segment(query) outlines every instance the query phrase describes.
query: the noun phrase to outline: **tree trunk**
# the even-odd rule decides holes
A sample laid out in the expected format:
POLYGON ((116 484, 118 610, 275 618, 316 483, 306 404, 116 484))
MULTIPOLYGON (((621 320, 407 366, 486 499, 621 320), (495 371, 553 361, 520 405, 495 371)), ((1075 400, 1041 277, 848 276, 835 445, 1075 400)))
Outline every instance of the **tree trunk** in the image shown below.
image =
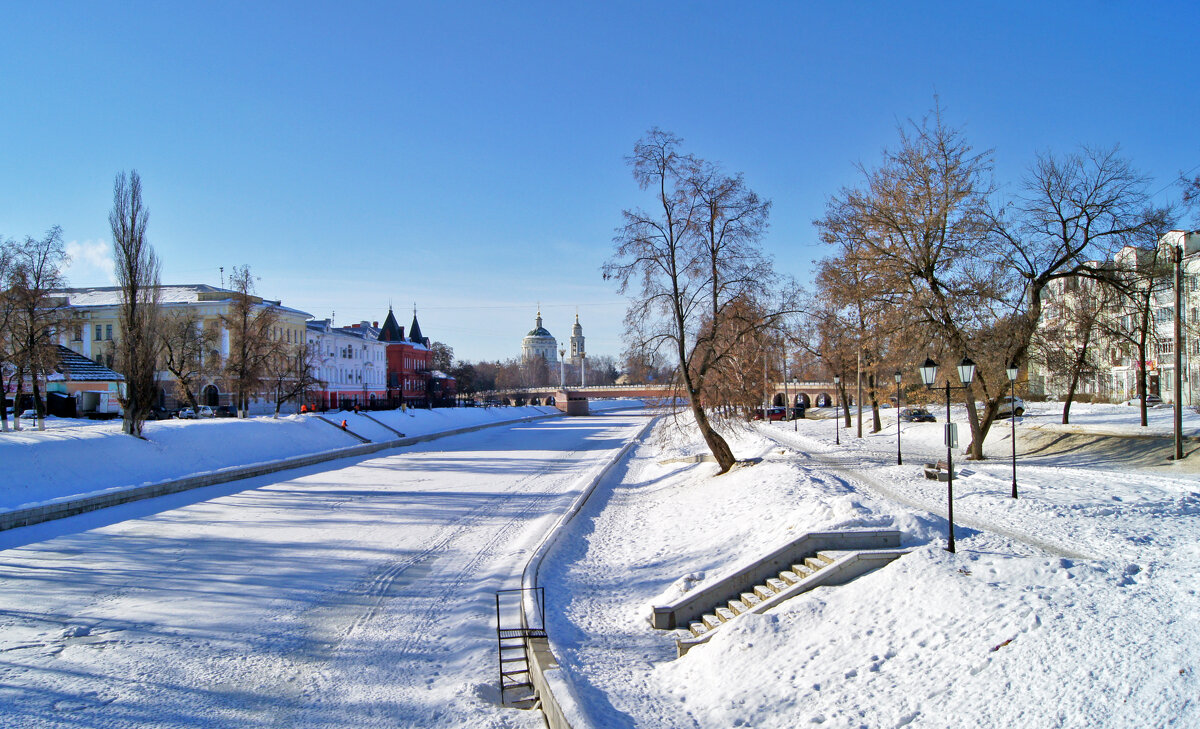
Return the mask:
POLYGON ((703 408, 693 397, 689 397, 689 403, 694 417, 701 434, 718 464, 720 474, 726 473, 737 461, 726 441, 712 426, 703 408))
POLYGON ((37 428, 40 431, 45 430, 44 413, 44 407, 42 403, 40 390, 38 373, 35 371, 32 378, 32 391, 34 403, 34 408, 36 412, 37 428))

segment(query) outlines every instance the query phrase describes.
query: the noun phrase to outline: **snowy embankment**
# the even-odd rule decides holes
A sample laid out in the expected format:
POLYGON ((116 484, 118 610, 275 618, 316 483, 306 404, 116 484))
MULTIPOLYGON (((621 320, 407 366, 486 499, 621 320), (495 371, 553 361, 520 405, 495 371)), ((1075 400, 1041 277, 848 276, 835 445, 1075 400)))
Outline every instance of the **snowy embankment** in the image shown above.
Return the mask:
MULTIPOLYGON (((923 478, 921 463, 945 457, 941 424, 905 424, 900 437, 905 463, 897 466, 894 411, 884 410, 884 431, 860 439, 844 428, 837 447, 831 419, 757 425, 732 439, 737 457, 763 459, 718 477, 712 464, 667 463, 672 457, 703 452, 703 444, 688 438, 672 441, 663 427, 599 490, 541 571, 548 594, 550 635, 564 672, 583 708, 578 727, 761 727, 827 726, 1144 727, 1200 725, 1200 605, 1196 576, 1200 568, 1200 463, 1168 463, 1166 442, 1059 434, 1048 440, 1029 425, 1058 419, 1054 405, 1035 405, 1018 426, 1018 500, 1012 500, 1009 421, 996 424, 988 443, 989 461, 955 463, 963 469, 955 483, 957 554, 946 553, 945 484, 923 478), (911 555, 842 587, 818 588, 762 615, 743 615, 682 658, 676 658, 673 631, 654 631, 648 624, 649 608, 807 531, 861 527, 899 527, 911 555)), ((1073 408, 1073 422, 1112 432, 1139 434, 1136 407, 1086 405, 1073 408)), ((1151 411, 1151 429, 1169 434, 1170 410, 1151 411)), ((1200 421, 1190 412, 1185 424, 1192 433, 1200 421)))
MULTIPOLYGON (((48 418, 46 431, 31 429, 0 433, 0 455, 4 476, 0 486, 0 512, 19 509, 232 468, 357 446, 362 442, 339 428, 344 419, 349 430, 375 443, 398 439, 397 431, 411 437, 559 413, 554 407, 520 407, 374 411, 367 414, 340 412, 324 414, 332 424, 310 414, 272 418, 149 421, 145 426, 145 441, 120 434, 120 421, 101 422, 48 418)), ((598 410, 620 405, 621 401, 598 401, 591 405, 598 410)))

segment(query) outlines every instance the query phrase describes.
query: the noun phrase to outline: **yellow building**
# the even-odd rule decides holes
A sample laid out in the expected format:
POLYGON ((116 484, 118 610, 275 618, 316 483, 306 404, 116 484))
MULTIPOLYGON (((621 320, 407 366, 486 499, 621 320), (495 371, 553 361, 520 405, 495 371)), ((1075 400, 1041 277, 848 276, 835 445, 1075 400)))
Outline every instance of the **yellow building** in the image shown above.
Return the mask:
MULTIPOLYGON (((53 295, 66 298, 68 323, 60 333, 59 343, 96 362, 109 367, 113 365, 114 344, 121 336, 118 313, 122 295, 120 287, 103 287, 61 289, 53 295)), ((204 327, 211 328, 216 332, 217 348, 214 352, 223 363, 230 353, 231 338, 222 318, 232 314, 237 292, 204 284, 161 286, 161 306, 164 313, 189 309, 198 316, 204 327)), ((310 314, 284 306, 280 301, 253 296, 256 309, 264 307, 273 309, 278 323, 271 335, 276 340, 297 344, 304 342, 310 314)), ((230 396, 217 373, 220 367, 213 367, 210 375, 197 387, 197 397, 202 405, 230 405, 230 396)), ((162 371, 157 375, 161 386, 160 403, 167 407, 175 407, 174 379, 169 372, 162 371)), ((260 400, 251 405, 252 411, 264 412, 273 407, 260 400)))

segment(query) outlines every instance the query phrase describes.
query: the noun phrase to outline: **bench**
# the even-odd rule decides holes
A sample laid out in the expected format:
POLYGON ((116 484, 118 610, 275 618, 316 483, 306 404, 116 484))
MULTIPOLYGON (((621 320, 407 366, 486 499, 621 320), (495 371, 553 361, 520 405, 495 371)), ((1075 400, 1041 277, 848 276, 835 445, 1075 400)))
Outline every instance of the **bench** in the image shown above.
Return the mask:
POLYGON ((924 474, 927 479, 941 481, 948 481, 950 477, 950 468, 948 462, 943 460, 936 463, 928 463, 924 464, 924 474))

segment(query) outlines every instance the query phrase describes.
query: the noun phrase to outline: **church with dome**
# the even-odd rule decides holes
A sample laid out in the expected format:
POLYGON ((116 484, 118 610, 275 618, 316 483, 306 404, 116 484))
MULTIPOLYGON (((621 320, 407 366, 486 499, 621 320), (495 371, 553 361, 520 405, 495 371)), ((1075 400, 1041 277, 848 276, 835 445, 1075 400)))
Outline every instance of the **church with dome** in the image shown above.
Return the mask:
MULTIPOLYGON (((548 364, 557 364, 559 360, 557 339, 543 326, 543 319, 539 309, 535 322, 535 327, 522 339, 521 360, 526 363, 541 356, 548 364)), ((570 361, 578 363, 581 358, 585 356, 584 345, 584 337, 577 313, 570 340, 570 361)))
POLYGON ((522 349, 521 358, 523 362, 528 362, 540 356, 548 363, 554 363, 558 362, 557 347, 557 341, 553 336, 543 325, 543 320, 539 309, 537 314, 535 326, 522 340, 522 349))

